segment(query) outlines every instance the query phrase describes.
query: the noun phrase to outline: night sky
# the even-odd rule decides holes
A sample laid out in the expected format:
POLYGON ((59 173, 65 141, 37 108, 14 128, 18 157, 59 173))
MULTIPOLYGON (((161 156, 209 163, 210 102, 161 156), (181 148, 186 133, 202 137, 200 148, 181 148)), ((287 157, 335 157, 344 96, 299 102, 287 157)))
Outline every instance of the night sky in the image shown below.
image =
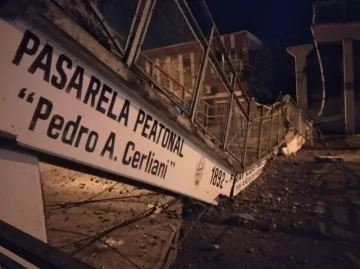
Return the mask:
POLYGON ((221 34, 243 30, 248 30, 255 35, 265 43, 272 46, 286 46, 311 42, 311 35, 310 28, 312 17, 312 0, 206 0, 209 8, 221 34))

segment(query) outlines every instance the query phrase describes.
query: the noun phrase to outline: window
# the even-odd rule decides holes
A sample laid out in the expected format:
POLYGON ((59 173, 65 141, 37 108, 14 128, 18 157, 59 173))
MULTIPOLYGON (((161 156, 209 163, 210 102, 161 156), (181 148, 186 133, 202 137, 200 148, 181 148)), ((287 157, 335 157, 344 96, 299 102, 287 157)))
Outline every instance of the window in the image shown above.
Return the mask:
POLYGON ((160 81, 161 87, 162 85, 165 89, 169 89, 170 85, 170 83, 168 82, 170 82, 168 78, 165 74, 167 74, 166 69, 166 64, 165 60, 161 60, 163 61, 160 61, 160 69, 165 73, 161 73, 160 71, 161 83, 160 81))
POLYGON ((204 94, 207 95, 211 94, 211 91, 210 86, 204 86, 204 94))
POLYGON ((190 56, 184 56, 183 59, 183 67, 184 69, 191 68, 191 60, 190 56))
POLYGON ((231 60, 239 58, 237 56, 237 53, 235 49, 230 49, 229 52, 229 57, 231 60))
POLYGON ((221 51, 215 51, 215 55, 218 62, 221 63, 223 60, 223 55, 221 51))
POLYGON ((226 75, 227 78, 230 83, 232 84, 234 78, 233 73, 229 72, 227 72, 226 75))
POLYGON ((190 55, 188 56, 183 56, 183 69, 184 83, 184 87, 187 89, 191 89, 192 87, 192 76, 191 63, 191 59, 190 55))
POLYGON ((226 114, 227 110, 227 106, 228 104, 226 100, 225 102, 223 101, 221 102, 217 102, 217 115, 222 116, 226 114))

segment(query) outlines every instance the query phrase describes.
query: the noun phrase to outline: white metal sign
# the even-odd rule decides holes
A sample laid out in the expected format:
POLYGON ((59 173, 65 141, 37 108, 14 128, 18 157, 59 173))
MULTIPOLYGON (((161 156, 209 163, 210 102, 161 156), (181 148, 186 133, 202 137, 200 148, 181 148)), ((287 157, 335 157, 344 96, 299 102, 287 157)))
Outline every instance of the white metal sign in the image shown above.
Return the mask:
POLYGON ((229 195, 234 177, 226 170, 208 157, 184 138, 180 131, 170 128, 167 121, 162 119, 126 96, 127 87, 120 89, 94 71, 91 67, 84 64, 73 54, 67 51, 60 45, 52 41, 22 22, 8 22, 1 19, 0 26, 2 37, 0 41, 0 130, 15 135, 18 142, 22 145, 78 162, 192 197, 213 204, 219 194, 229 195))
POLYGON ((233 195, 235 196, 244 189, 257 178, 259 177, 262 172, 264 167, 266 164, 267 160, 263 160, 259 163, 255 164, 248 169, 244 172, 238 175, 235 183, 233 195))

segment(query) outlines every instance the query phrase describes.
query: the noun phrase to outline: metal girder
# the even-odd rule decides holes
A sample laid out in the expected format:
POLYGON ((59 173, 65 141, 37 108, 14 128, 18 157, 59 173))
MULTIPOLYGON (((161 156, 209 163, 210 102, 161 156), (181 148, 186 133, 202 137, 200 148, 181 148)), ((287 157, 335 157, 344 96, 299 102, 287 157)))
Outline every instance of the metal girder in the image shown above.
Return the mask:
POLYGON ((136 60, 141 50, 141 47, 147 32, 152 15, 152 13, 156 3, 156 0, 139 0, 137 8, 131 27, 128 39, 127 40, 125 48, 125 55, 124 59, 127 66, 131 66, 136 60))
POLYGON ((260 158, 261 154, 261 140, 263 131, 264 117, 264 106, 262 106, 261 109, 261 114, 260 125, 260 129, 258 139, 259 139, 258 146, 257 158, 260 158))

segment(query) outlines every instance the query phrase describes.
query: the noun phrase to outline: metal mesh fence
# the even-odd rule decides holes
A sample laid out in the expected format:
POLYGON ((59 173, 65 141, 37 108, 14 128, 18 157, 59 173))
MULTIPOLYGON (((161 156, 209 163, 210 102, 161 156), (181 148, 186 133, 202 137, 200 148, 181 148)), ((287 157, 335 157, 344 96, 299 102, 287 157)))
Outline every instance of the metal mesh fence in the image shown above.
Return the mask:
POLYGON ((230 93, 229 93, 214 67, 213 62, 210 61, 205 73, 205 78, 203 84, 202 90, 199 97, 200 99, 196 114, 196 123, 200 124, 203 128, 215 138, 217 142, 223 142, 222 140, 224 133, 226 122, 228 115, 228 108, 230 100, 230 93))
POLYGON ((182 112, 195 125, 200 127, 223 149, 237 160, 242 165, 246 166, 269 153, 277 146, 299 133, 309 136, 311 132, 311 125, 309 120, 302 114, 294 103, 287 97, 283 101, 271 106, 265 106, 248 100, 240 83, 237 78, 237 71, 236 62, 230 59, 219 34, 207 12, 203 13, 207 20, 198 28, 206 32, 200 33, 194 29, 193 17, 189 17, 183 9, 188 6, 184 0, 157 0, 152 11, 148 26, 142 29, 146 33, 143 40, 135 45, 131 43, 129 36, 133 35, 134 24, 140 20, 141 9, 147 2, 142 0, 100 1, 91 2, 83 0, 75 0, 83 5, 79 7, 72 7, 67 0, 59 0, 70 16, 82 15, 76 19, 88 32, 106 45, 115 37, 124 50, 123 57, 135 46, 140 47, 139 53, 135 59, 134 65, 147 77, 153 88, 159 90, 175 103, 182 112), (111 35, 105 24, 110 25, 110 32, 116 31, 116 35, 111 35), (208 39, 212 32, 214 38, 208 39))
POLYGON ((145 54, 141 53, 139 57, 137 62, 140 67, 144 69, 144 70, 155 83, 164 90, 181 109, 183 111, 187 114, 190 112, 191 105, 193 93, 193 88, 186 88, 184 84, 177 74, 174 72, 178 70, 178 68, 171 65, 177 65, 169 59, 165 60, 165 64, 156 59, 155 62, 150 58, 148 58, 145 54))
POLYGON ((182 110, 188 115, 195 86, 203 53, 203 49, 197 40, 176 2, 172 0, 158 0, 155 5, 148 29, 137 64, 141 68, 154 80, 154 82, 166 90, 173 96, 175 101, 182 110))
POLYGON ((258 118, 257 119, 250 123, 248 133, 247 131, 248 136, 245 143, 246 147, 246 150, 244 162, 245 165, 249 165, 254 162, 257 157, 258 157, 258 153, 260 137, 259 137, 261 125, 261 120, 262 119, 258 118))
POLYGON ((232 112, 229 120, 230 122, 228 134, 226 141, 225 148, 231 155, 241 162, 243 161, 244 149, 247 131, 247 126, 248 122, 242 113, 240 108, 238 104, 234 103, 232 108, 232 112))
POLYGON ((53 0, 71 19, 79 25, 101 44, 108 49, 113 49, 113 44, 109 39, 100 18, 99 17, 93 7, 96 7, 97 1, 93 0, 53 0))
POLYGON ((139 0, 124 1, 110 0, 103 1, 99 0, 95 2, 99 10, 105 19, 113 29, 120 44, 125 48, 126 42, 130 32, 130 30, 135 13, 137 11, 139 0))
POLYGON ((289 124, 289 129, 296 129, 293 131, 301 131, 301 115, 296 106, 290 102, 287 102, 285 108, 286 117, 287 121, 289 124))
POLYGON ((279 127, 277 131, 278 143, 280 143, 280 141, 283 141, 285 137, 284 120, 283 111, 281 111, 283 110, 279 111, 278 116, 278 123, 279 127))
POLYGON ((278 110, 276 110, 274 114, 272 116, 272 122, 271 139, 271 148, 275 147, 277 145, 278 141, 278 129, 283 127, 281 126, 279 126, 279 119, 278 115, 280 111, 278 110))
POLYGON ((262 126, 261 134, 261 138, 259 148, 259 157, 261 157, 265 155, 271 150, 269 142, 272 126, 271 116, 272 108, 267 107, 263 106, 262 126))

